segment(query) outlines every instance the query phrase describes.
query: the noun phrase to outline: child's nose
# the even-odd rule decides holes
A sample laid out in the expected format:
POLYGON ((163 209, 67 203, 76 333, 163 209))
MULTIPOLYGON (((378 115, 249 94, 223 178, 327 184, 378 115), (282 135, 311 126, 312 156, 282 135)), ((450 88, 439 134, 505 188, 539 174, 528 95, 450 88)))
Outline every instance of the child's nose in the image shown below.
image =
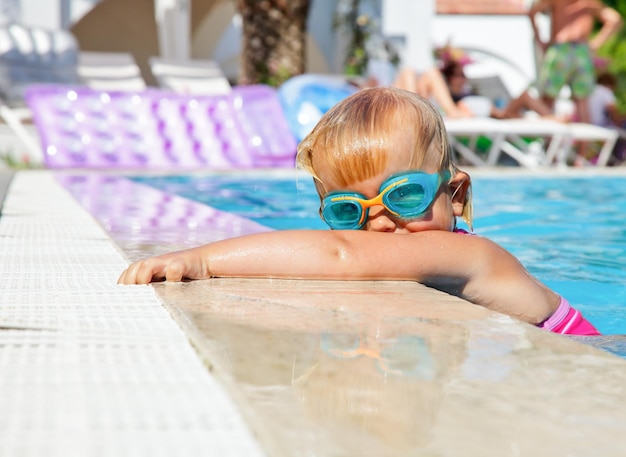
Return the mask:
POLYGON ((370 208, 369 212, 369 216, 367 222, 367 229, 369 230, 383 232, 394 232, 396 229, 396 223, 390 218, 387 210, 382 206, 378 206, 370 208))

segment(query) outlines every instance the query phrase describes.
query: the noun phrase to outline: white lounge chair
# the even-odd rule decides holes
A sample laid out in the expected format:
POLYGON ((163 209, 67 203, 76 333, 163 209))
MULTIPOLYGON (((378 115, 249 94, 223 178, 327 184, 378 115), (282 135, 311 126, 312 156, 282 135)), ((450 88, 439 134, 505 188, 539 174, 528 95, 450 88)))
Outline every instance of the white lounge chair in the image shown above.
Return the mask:
POLYGON ((457 153, 471 165, 480 166, 493 166, 498 164, 502 154, 508 155, 521 165, 527 167, 550 166, 565 166, 573 150, 574 142, 591 141, 602 143, 596 162, 596 166, 606 166, 619 136, 618 131, 581 123, 563 123, 541 118, 528 118, 505 120, 499 120, 487 118, 471 118, 469 119, 446 119, 446 125, 451 145, 457 153), (476 151, 477 139, 482 136, 488 138, 492 143, 486 155, 479 155, 476 151), (526 138, 542 140, 528 143, 526 138), (461 138, 466 138, 470 141, 466 145, 461 138))
POLYGON ((132 54, 124 52, 114 52, 80 51, 78 57, 77 72, 82 83, 91 88, 101 90, 115 90, 136 91, 145 89, 146 85, 139 68, 132 54))
POLYGON ((504 141, 501 145, 502 151, 516 160, 522 165, 541 166, 560 165, 559 159, 564 159, 562 152, 567 145, 567 139, 572 135, 568 124, 542 118, 521 118, 498 121, 502 129, 504 141), (534 140, 529 143, 528 138, 534 140))
MULTIPOLYGON (((503 153, 509 156, 522 166, 531 167, 546 165, 549 161, 548 157, 556 157, 558 149, 563 143, 566 132, 564 125, 555 122, 548 124, 544 123, 542 119, 532 119, 499 120, 486 117, 456 120, 446 120, 452 144, 457 153, 463 156, 469 163, 479 166, 483 165, 492 166, 497 165, 503 153), (483 156, 476 154, 477 139, 482 136, 488 138, 491 142, 488 153, 483 156), (530 137, 541 139, 543 142, 533 142, 531 147, 523 138, 530 137), (463 138, 469 138, 469 145, 460 140, 456 137, 463 138), (542 147, 542 143, 547 144, 547 148, 542 147)), ((504 106, 511 101, 512 95, 500 76, 496 75, 473 77, 467 79, 477 97, 497 106, 504 106)), ((490 108, 484 108, 480 111, 487 113, 490 108)))
MULTIPOLYGON (((528 153, 527 143, 521 138, 542 138, 548 146, 543 150, 540 165, 550 165, 565 166, 575 150, 573 145, 578 142, 600 142, 600 151, 595 162, 596 166, 606 166, 619 136, 618 131, 583 123, 562 123, 543 118, 529 119, 523 119, 501 120, 505 135, 505 142, 501 145, 505 149, 513 145, 524 154, 528 153)), ((532 152, 536 153, 539 151, 535 148, 532 152)))
POLYGON ((531 168, 549 164, 553 158, 559 156, 559 151, 564 142, 568 132, 566 125, 555 122, 544 123, 540 121, 534 121, 516 120, 506 121, 489 118, 471 118, 467 119, 446 119, 446 125, 451 145, 455 153, 471 165, 478 166, 498 166, 503 153, 515 160, 519 165, 531 168), (490 142, 489 150, 484 154, 477 153, 477 145, 479 137, 486 137, 490 142), (523 139, 528 137, 542 139, 549 145, 545 149, 541 143, 535 142, 529 144, 523 139))
POLYGON ((211 60, 171 60, 158 57, 150 57, 149 62, 150 68, 160 87, 182 94, 203 95, 217 95, 230 93, 232 89, 231 85, 218 64, 211 60))
POLYGON ((500 153, 500 143, 504 140, 498 122, 492 119, 484 118, 468 118, 466 119, 445 119, 446 128, 451 146, 454 154, 469 164, 475 166, 488 166, 488 158, 500 153), (478 141, 480 137, 487 137, 491 142, 490 149, 486 157, 477 152, 478 141), (462 140, 467 139, 467 144, 462 140))
POLYGON ((565 163, 571 154, 573 149, 572 147, 574 142, 598 142, 601 144, 600 149, 595 161, 595 166, 603 166, 607 165, 612 154, 614 148, 620 136, 619 130, 606 128, 585 123, 571 123, 566 125, 568 126, 568 135, 565 139, 564 145, 560 150, 556 159, 558 163, 565 163))

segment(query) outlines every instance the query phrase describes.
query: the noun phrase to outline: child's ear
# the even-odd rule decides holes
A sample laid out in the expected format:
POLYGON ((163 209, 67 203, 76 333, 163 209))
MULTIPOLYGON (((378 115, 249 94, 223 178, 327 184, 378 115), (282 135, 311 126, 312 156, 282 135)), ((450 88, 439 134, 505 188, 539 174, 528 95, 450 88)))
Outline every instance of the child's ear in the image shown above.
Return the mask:
POLYGON ((468 208, 471 204, 470 196, 471 180, 470 176, 466 173, 460 170, 457 170, 449 183, 449 189, 450 189, 453 212, 456 217, 463 217, 464 219, 468 216, 467 212, 468 208))

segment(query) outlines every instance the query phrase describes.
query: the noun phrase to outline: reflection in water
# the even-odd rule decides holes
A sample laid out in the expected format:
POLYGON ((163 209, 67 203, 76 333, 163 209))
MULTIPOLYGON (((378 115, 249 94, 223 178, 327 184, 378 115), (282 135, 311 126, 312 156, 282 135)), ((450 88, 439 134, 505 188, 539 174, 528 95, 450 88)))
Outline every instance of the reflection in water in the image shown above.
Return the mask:
MULTIPOLYGON (((385 450, 394 449, 407 451, 427 444, 444 395, 445 380, 449 375, 448 368, 435 365, 429 338, 413 334, 397 333, 395 327, 383 324, 375 326, 375 333, 369 333, 362 327, 358 333, 321 333, 319 344, 313 358, 315 364, 293 379, 293 388, 305 414, 317 424, 323 424, 324 433, 336 437, 354 437, 353 444, 359 443, 359 454, 378 455, 385 450)), ((450 353, 450 348, 439 344, 436 350, 440 353, 450 353)))
POLYGON ((387 282, 366 283, 361 282, 221 280, 210 280, 174 285, 162 284, 157 287, 162 298, 184 315, 200 337, 202 349, 227 385, 237 389, 237 398, 245 398, 242 408, 253 412, 255 429, 272 455, 354 455, 365 456, 414 455, 416 450, 427 451, 433 444, 433 436, 450 385, 462 378, 470 337, 468 319, 485 316, 483 309, 415 284, 387 282), (441 321, 443 315, 457 320, 441 321), (432 301, 434 293, 439 300, 436 306, 432 301))
POLYGON ((247 400, 252 402, 255 409, 264 411, 263 417, 271 418, 274 428, 281 431, 281 446, 286 455, 293 455, 293 445, 316 451, 310 455, 354 455, 373 456, 407 454, 428 444, 450 379, 458 376, 466 354, 467 331, 461 326, 443 326, 417 318, 366 316, 347 312, 331 317, 321 309, 317 310, 317 319, 311 316, 304 322, 294 320, 291 328, 277 326, 278 321, 285 323, 284 309, 259 314, 258 309, 249 313, 247 324, 244 315, 230 316, 235 321, 216 315, 194 315, 195 323, 201 322, 202 332, 219 344, 218 358, 222 358, 223 368, 234 377, 238 385, 245 386, 247 400), (292 437, 285 430, 298 431, 292 437))
POLYGON ((197 348, 232 395, 269 456, 412 456, 459 455, 490 457, 512 455, 553 456, 563 449, 573 455, 597 455, 593 452, 623 431, 624 361, 571 341, 416 284, 404 282, 365 282, 214 279, 186 283, 154 285, 156 291, 189 333, 197 348), (580 433, 581 419, 594 434, 580 433))
POLYGON ((320 345, 323 351, 337 358, 344 359, 350 359, 364 356, 375 360, 376 369, 386 375, 390 374, 398 376, 404 375, 428 380, 433 378, 435 374, 435 363, 424 338, 414 335, 401 335, 393 339, 380 340, 377 338, 373 340, 367 338, 367 335, 344 334, 336 334, 322 333, 320 345))
POLYGON ((517 364, 517 360, 510 355, 532 349, 532 345, 524 329, 516 325, 512 319, 500 318, 497 326, 488 320, 481 325, 477 324, 471 333, 467 343, 467 356, 462 367, 462 377, 469 381, 479 381, 498 382, 505 381, 517 364))

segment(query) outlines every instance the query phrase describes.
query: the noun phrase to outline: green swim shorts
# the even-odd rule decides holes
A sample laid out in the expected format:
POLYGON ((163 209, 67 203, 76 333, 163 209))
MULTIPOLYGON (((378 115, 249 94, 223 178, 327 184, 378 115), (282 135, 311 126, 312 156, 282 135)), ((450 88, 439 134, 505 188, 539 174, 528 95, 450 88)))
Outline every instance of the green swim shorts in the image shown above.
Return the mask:
POLYGON ((556 43, 550 46, 545 55, 539 74, 538 89, 541 94, 556 99, 563 86, 568 85, 572 92, 573 97, 579 99, 587 98, 594 88, 596 76, 591 52, 587 43, 570 42, 566 43, 556 43))

